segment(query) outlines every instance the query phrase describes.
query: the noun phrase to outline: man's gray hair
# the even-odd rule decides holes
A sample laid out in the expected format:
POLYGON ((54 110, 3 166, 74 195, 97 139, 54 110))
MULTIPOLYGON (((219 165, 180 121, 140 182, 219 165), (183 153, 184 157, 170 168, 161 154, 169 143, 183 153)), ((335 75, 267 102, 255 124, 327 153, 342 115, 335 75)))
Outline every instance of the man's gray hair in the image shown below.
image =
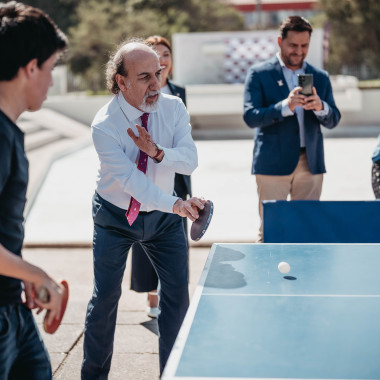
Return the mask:
MULTIPOLYGON (((142 44, 150 48, 152 48, 141 38, 135 38, 135 37, 122 43, 114 54, 112 54, 106 66, 106 79, 107 89, 112 93, 116 95, 120 92, 116 79, 116 75, 119 74, 126 77, 129 76, 124 64, 124 59, 127 53, 133 50, 134 45, 142 44)), ((152 50, 156 55, 157 53, 153 49, 152 50)))

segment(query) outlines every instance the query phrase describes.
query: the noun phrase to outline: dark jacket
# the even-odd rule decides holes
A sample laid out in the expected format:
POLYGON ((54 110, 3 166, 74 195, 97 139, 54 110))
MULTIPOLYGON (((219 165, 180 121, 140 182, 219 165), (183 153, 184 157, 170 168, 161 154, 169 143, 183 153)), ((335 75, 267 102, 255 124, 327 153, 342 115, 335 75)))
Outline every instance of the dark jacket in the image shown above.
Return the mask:
MULTIPOLYGON (((187 199, 187 195, 192 196, 191 189, 191 181, 190 176, 176 173, 175 176, 175 182, 174 189, 177 195, 183 199, 187 199)), ((180 97, 186 106, 186 91, 183 87, 176 85, 172 82, 168 80, 167 83, 170 90, 174 96, 180 97)))

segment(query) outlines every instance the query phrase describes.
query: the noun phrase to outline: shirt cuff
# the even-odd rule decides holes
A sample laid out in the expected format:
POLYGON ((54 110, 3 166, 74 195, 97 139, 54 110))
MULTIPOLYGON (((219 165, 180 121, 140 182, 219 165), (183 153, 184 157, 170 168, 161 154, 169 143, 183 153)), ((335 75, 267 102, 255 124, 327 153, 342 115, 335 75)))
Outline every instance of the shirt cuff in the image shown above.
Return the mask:
POLYGON ((316 116, 324 117, 325 116, 329 113, 329 108, 328 104, 324 101, 322 101, 323 105, 323 109, 319 111, 313 111, 316 116))
POLYGON ((163 194, 161 198, 160 202, 162 206, 161 211, 169 213, 173 213, 173 207, 175 203, 179 198, 179 197, 167 194, 163 194))
POLYGON ((285 117, 294 115, 294 112, 291 111, 288 105, 288 99, 284 99, 282 102, 282 106, 281 111, 282 116, 285 117))

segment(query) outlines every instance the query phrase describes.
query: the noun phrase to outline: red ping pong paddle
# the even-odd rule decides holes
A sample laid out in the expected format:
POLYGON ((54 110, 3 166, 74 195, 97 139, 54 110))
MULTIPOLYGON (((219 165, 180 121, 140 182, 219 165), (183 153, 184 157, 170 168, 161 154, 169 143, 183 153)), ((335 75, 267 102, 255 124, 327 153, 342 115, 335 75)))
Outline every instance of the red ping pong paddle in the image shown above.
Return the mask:
POLYGON ((204 209, 200 210, 199 211, 199 217, 193 222, 191 227, 190 234, 191 239, 195 241, 199 241, 203 236, 207 230, 208 227, 211 221, 213 213, 213 209, 214 209, 212 201, 209 200, 208 199, 204 205, 204 209))
MULTIPOLYGON (((64 280, 60 283, 63 289, 63 294, 61 306, 61 311, 57 319, 55 318, 51 324, 48 324, 48 318, 50 311, 48 310, 45 315, 43 325, 45 332, 51 334, 55 333, 60 325, 64 315, 66 309, 69 296, 69 287, 68 282, 64 280)), ((38 298, 40 301, 45 303, 49 301, 50 296, 46 288, 43 287, 38 290, 38 298)))

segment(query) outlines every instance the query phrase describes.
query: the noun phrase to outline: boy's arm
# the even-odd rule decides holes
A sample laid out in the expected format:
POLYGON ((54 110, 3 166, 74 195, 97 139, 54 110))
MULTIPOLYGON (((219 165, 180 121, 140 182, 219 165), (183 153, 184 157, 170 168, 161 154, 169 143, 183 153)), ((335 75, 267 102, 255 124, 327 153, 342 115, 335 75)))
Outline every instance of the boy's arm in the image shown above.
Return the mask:
POLYGON ((34 301, 38 307, 44 308, 50 310, 49 318, 49 322, 52 322, 54 318, 58 317, 60 313, 62 297, 62 288, 41 269, 29 263, 18 256, 12 253, 0 244, 0 275, 16 278, 32 285, 33 292, 36 293, 43 286, 47 288, 50 298, 49 302, 45 303, 40 302, 38 299, 34 299, 34 301))

